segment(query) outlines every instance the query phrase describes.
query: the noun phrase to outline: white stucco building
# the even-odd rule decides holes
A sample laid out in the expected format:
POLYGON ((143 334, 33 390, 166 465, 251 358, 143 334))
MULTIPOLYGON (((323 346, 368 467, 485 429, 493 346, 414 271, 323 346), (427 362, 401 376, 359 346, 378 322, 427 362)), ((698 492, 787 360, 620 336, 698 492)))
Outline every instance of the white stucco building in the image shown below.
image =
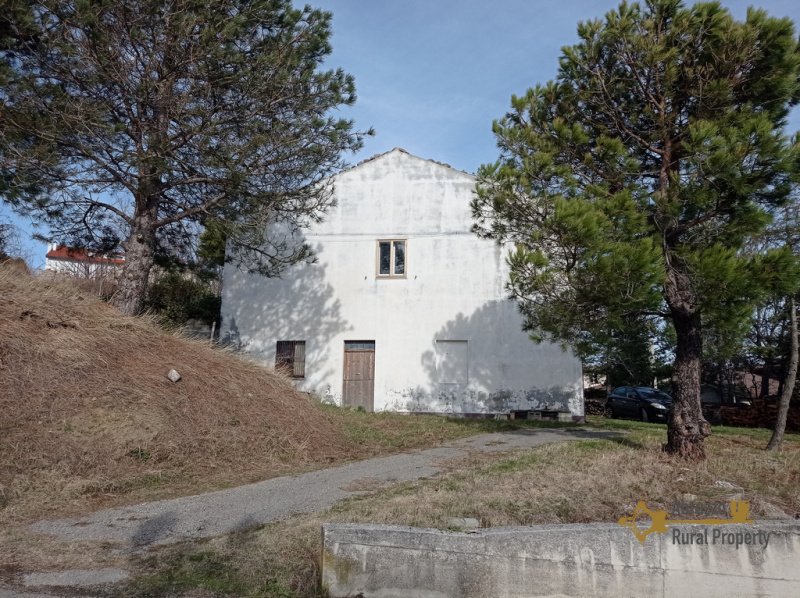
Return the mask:
POLYGON ((221 333, 267 363, 283 365, 301 388, 340 404, 383 410, 450 413, 506 413, 517 410, 568 410, 576 419, 583 416, 581 363, 571 353, 552 343, 535 344, 521 329, 521 318, 514 303, 505 298, 504 284, 507 279, 506 251, 491 241, 479 239, 471 231, 470 203, 475 183, 473 176, 432 160, 420 159, 399 148, 365 161, 335 176, 336 206, 305 235, 318 258, 317 264, 295 264, 278 280, 247 274, 229 264, 224 271, 221 333))
POLYGON ((120 273, 125 263, 124 255, 116 252, 97 252, 81 248, 75 248, 55 243, 48 243, 48 251, 45 256, 45 270, 81 278, 95 278, 114 277, 120 273))

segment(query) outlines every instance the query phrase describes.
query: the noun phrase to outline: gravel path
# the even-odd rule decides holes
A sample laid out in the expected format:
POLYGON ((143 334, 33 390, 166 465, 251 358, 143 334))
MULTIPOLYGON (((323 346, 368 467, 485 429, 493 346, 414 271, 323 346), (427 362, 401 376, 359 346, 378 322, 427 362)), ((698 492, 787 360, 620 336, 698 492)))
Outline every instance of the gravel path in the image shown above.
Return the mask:
POLYGON ((30 527, 32 531, 69 541, 91 540, 115 543, 128 550, 140 550, 152 546, 215 536, 286 518, 291 515, 324 510, 345 498, 363 493, 364 488, 419 479, 436 475, 443 470, 447 461, 475 454, 529 448, 546 443, 585 438, 608 437, 608 433, 578 429, 528 429, 511 432, 487 434, 461 439, 435 448, 370 459, 332 468, 291 476, 280 477, 257 483, 204 494, 104 510, 82 517, 37 522, 30 527))

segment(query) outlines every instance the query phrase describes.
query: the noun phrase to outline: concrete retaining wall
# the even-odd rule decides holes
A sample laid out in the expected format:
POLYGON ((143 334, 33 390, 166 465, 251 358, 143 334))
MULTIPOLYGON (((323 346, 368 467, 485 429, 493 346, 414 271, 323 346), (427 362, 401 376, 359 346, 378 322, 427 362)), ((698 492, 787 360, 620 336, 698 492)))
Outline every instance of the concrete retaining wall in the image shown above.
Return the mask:
POLYGON ((671 527, 665 535, 651 534, 642 545, 628 529, 615 524, 589 524, 480 529, 467 534, 396 526, 333 524, 323 526, 324 547, 322 579, 332 596, 398 597, 615 596, 800 596, 800 523, 762 522, 751 525, 706 526, 688 525, 675 527, 696 542, 706 529, 709 544, 680 544, 671 527), (749 532, 755 541, 749 545, 723 544, 712 536, 715 529, 722 534, 749 532))

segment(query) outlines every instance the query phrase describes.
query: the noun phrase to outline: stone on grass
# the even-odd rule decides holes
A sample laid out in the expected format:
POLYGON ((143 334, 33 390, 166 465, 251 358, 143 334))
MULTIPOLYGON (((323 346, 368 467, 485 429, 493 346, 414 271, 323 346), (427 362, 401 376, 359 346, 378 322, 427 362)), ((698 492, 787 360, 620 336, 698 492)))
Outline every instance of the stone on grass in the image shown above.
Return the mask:
POLYGON ((464 518, 455 517, 451 517, 447 519, 447 524, 448 528, 471 529, 480 528, 480 521, 475 518, 464 517, 464 518))
POLYGON ((718 480, 714 482, 714 486, 720 488, 731 490, 740 490, 740 487, 730 482, 723 480, 718 480))
POLYGON ((769 502, 765 502, 761 505, 761 509, 767 519, 792 519, 792 516, 788 514, 779 507, 769 502))

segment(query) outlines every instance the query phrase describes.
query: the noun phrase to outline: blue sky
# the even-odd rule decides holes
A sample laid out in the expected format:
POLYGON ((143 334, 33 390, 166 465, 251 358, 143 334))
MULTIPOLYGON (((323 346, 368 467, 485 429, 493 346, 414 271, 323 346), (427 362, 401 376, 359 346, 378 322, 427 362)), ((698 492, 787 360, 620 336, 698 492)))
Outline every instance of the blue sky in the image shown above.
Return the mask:
MULTIPOLYGON (((347 158, 351 163, 398 146, 420 156, 439 160, 473 173, 480 164, 493 161, 498 156, 491 130, 492 120, 500 117, 508 110, 511 94, 523 94, 530 86, 554 78, 561 47, 575 42, 577 21, 599 18, 618 5, 618 1, 558 0, 483 0, 307 0, 310 4, 333 12, 333 53, 325 66, 343 68, 356 78, 358 100, 355 106, 342 111, 344 115, 355 120, 359 129, 374 127, 376 133, 358 154, 347 158)), ((800 3, 795 0, 763 0, 756 4, 775 16, 787 16, 800 25, 800 3)), ((31 227, 22 222, 27 256, 36 268, 43 265, 44 246, 27 240, 31 227)), ((751 2, 732 0, 722 2, 739 18, 743 18, 751 2)), ((800 110, 794 110, 789 128, 792 132, 800 129, 800 110)), ((0 206, 0 220, 8 219, 7 209, 0 206)))
MULTIPOLYGON (((400 146, 419 156, 436 159, 473 173, 481 164, 494 161, 498 157, 490 124, 508 110, 512 93, 520 95, 535 84, 555 77, 561 47, 577 42, 577 22, 601 17, 620 3, 616 0, 503 0, 485 1, 445 0, 382 0, 311 0, 314 5, 333 12, 333 53, 327 64, 340 66, 355 76, 358 98, 355 108, 346 112, 361 127, 373 126, 377 132, 354 159, 359 159, 400 146)), ((796 0, 764 0, 756 4, 773 16, 787 16, 800 25, 800 3, 796 0)), ((722 1, 741 20, 752 1, 722 1)), ((800 130, 800 110, 795 110, 789 129, 800 130)))

